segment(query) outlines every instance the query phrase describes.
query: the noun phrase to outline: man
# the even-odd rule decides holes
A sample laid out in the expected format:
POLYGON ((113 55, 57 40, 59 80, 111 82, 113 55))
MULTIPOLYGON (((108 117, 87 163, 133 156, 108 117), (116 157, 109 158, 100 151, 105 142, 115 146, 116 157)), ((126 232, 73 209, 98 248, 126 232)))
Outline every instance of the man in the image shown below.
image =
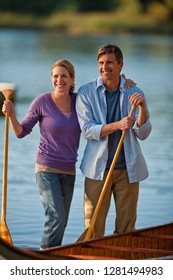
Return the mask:
POLYGON ((146 179, 148 175, 147 167, 137 139, 143 140, 147 138, 151 131, 151 126, 146 101, 143 92, 135 86, 128 88, 124 86, 126 79, 120 74, 123 67, 123 56, 122 52, 118 46, 113 44, 107 44, 100 48, 97 55, 98 65, 101 76, 95 80, 80 87, 77 99, 77 112, 80 125, 83 134, 87 142, 81 164, 81 170, 85 177, 85 197, 84 201, 85 223, 87 229, 89 226, 109 169, 111 164, 123 130, 127 131, 123 146, 121 150, 117 161, 98 216, 94 227, 93 234, 93 238, 99 238, 104 235, 106 218, 110 207, 111 196, 113 193, 115 204, 116 213, 115 228, 115 233, 121 233, 130 231, 135 229, 135 224, 137 216, 137 207, 139 188, 139 181, 146 179), (128 116, 132 105, 137 106, 132 117, 128 116))

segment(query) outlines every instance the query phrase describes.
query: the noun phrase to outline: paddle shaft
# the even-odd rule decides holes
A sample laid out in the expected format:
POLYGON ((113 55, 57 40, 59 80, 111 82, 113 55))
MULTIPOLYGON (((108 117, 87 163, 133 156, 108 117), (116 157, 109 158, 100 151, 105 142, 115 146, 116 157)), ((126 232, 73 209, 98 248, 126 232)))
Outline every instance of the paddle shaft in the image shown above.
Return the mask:
MULTIPOLYGON (((98 201, 93 215, 91 221, 90 225, 87 231, 84 239, 85 241, 90 239, 91 238, 93 229, 97 218, 103 201, 104 197, 105 194, 109 184, 113 171, 119 155, 121 149, 126 135, 126 130, 124 130, 122 134, 118 145, 112 162, 109 170, 105 181, 103 187, 103 188, 98 201)), ((129 117, 132 116, 133 113, 135 109, 135 106, 132 106, 131 111, 130 109, 129 117)))
POLYGON ((6 112, 5 119, 5 127, 4 144, 4 159, 3 176, 2 193, 2 206, 1 219, 4 220, 5 220, 6 216, 6 212, 7 204, 6 200, 7 194, 7 186, 8 168, 8 143, 9 125, 9 114, 10 113, 6 112))
MULTIPOLYGON (((12 240, 8 228, 6 224, 6 217, 7 199, 7 186, 8 168, 8 147, 9 129, 9 112, 6 112, 5 117, 5 125, 4 144, 4 158, 3 173, 2 192, 2 207, 1 212, 0 231, 0 237, 9 243, 12 244, 12 240)), ((9 89, 7 89, 3 91, 4 97, 5 95, 6 100, 10 100, 13 94, 13 90, 9 89)))

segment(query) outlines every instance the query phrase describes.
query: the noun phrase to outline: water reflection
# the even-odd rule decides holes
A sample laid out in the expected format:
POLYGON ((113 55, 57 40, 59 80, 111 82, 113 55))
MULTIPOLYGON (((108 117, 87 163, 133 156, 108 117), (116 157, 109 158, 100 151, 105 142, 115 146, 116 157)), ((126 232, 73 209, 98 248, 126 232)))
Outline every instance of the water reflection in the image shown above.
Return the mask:
MULTIPOLYGON (((87 36, 73 37, 49 32, 9 30, 0 30, 0 82, 11 82, 17 84, 16 101, 15 107, 19 119, 23 118, 32 99, 39 94, 51 89, 50 69, 55 60, 62 58, 66 58, 72 61, 76 69, 76 89, 82 84, 97 77, 98 73, 96 55, 98 49, 103 43, 114 42, 121 47, 124 53, 124 73, 136 81, 146 94, 151 115, 153 130, 149 139, 141 144, 148 166, 150 177, 145 181, 141 182, 137 226, 139 228, 168 222, 173 220, 173 206, 172 202, 173 194, 173 156, 172 152, 173 142, 173 120, 172 109, 173 97, 172 86, 173 58, 173 38, 169 36, 120 35, 110 36, 87 36)), ((43 225, 44 215, 37 188, 35 184, 34 169, 34 164, 39 138, 39 132, 37 126, 33 131, 31 136, 21 140, 16 139, 10 129, 9 150, 8 201, 7 222, 15 245, 39 247, 43 225)), ((83 231, 83 177, 79 169, 80 160, 84 149, 85 142, 82 137, 79 152, 79 160, 77 166, 77 172, 76 187, 70 215, 69 224, 65 233, 64 243, 74 242, 83 231)), ((0 167, 0 178, 2 178, 3 154, 4 117, 0 117, 0 167)), ((115 214, 112 204, 107 221, 107 234, 112 234, 115 214)))

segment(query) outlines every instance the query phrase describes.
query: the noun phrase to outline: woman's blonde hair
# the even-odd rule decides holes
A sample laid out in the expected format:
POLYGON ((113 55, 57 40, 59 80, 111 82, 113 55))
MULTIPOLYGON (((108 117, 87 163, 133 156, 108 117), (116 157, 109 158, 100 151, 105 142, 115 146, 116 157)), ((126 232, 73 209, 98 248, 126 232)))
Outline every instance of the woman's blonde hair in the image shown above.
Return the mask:
MULTIPOLYGON (((63 60, 59 60, 54 63, 51 68, 51 74, 52 76, 53 69, 58 66, 60 66, 66 68, 66 69, 69 73, 71 78, 75 78, 75 71, 74 67, 71 62, 67 61, 69 60, 61 59, 63 60)), ((72 86, 71 84, 70 91, 70 92, 74 92, 75 86, 75 82, 72 86)))

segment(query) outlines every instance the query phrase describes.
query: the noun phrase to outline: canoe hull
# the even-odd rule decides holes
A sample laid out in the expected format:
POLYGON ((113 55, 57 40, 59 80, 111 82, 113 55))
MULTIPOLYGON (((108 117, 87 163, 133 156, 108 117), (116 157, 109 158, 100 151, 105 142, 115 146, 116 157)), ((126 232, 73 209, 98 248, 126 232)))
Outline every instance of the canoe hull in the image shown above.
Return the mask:
POLYGON ((98 259, 127 260, 156 259, 173 259, 173 223, 166 224, 157 226, 134 231, 132 232, 116 235, 105 236, 105 237, 98 239, 75 243, 43 250, 43 251, 38 250, 24 249, 17 248, 6 244, 4 241, 0 240, 0 254, 6 259, 73 259, 100 260, 98 259), (8 245, 6 250, 5 245, 8 245))
POLYGON ((103 238, 78 243, 54 248, 52 249, 48 249, 43 252, 53 255, 60 254, 71 256, 84 256, 89 259, 90 257, 94 258, 119 259, 134 260, 147 259, 168 258, 173 259, 173 223, 168 223, 170 224, 166 224, 150 228, 138 230, 132 232, 116 235, 107 236, 103 238))

